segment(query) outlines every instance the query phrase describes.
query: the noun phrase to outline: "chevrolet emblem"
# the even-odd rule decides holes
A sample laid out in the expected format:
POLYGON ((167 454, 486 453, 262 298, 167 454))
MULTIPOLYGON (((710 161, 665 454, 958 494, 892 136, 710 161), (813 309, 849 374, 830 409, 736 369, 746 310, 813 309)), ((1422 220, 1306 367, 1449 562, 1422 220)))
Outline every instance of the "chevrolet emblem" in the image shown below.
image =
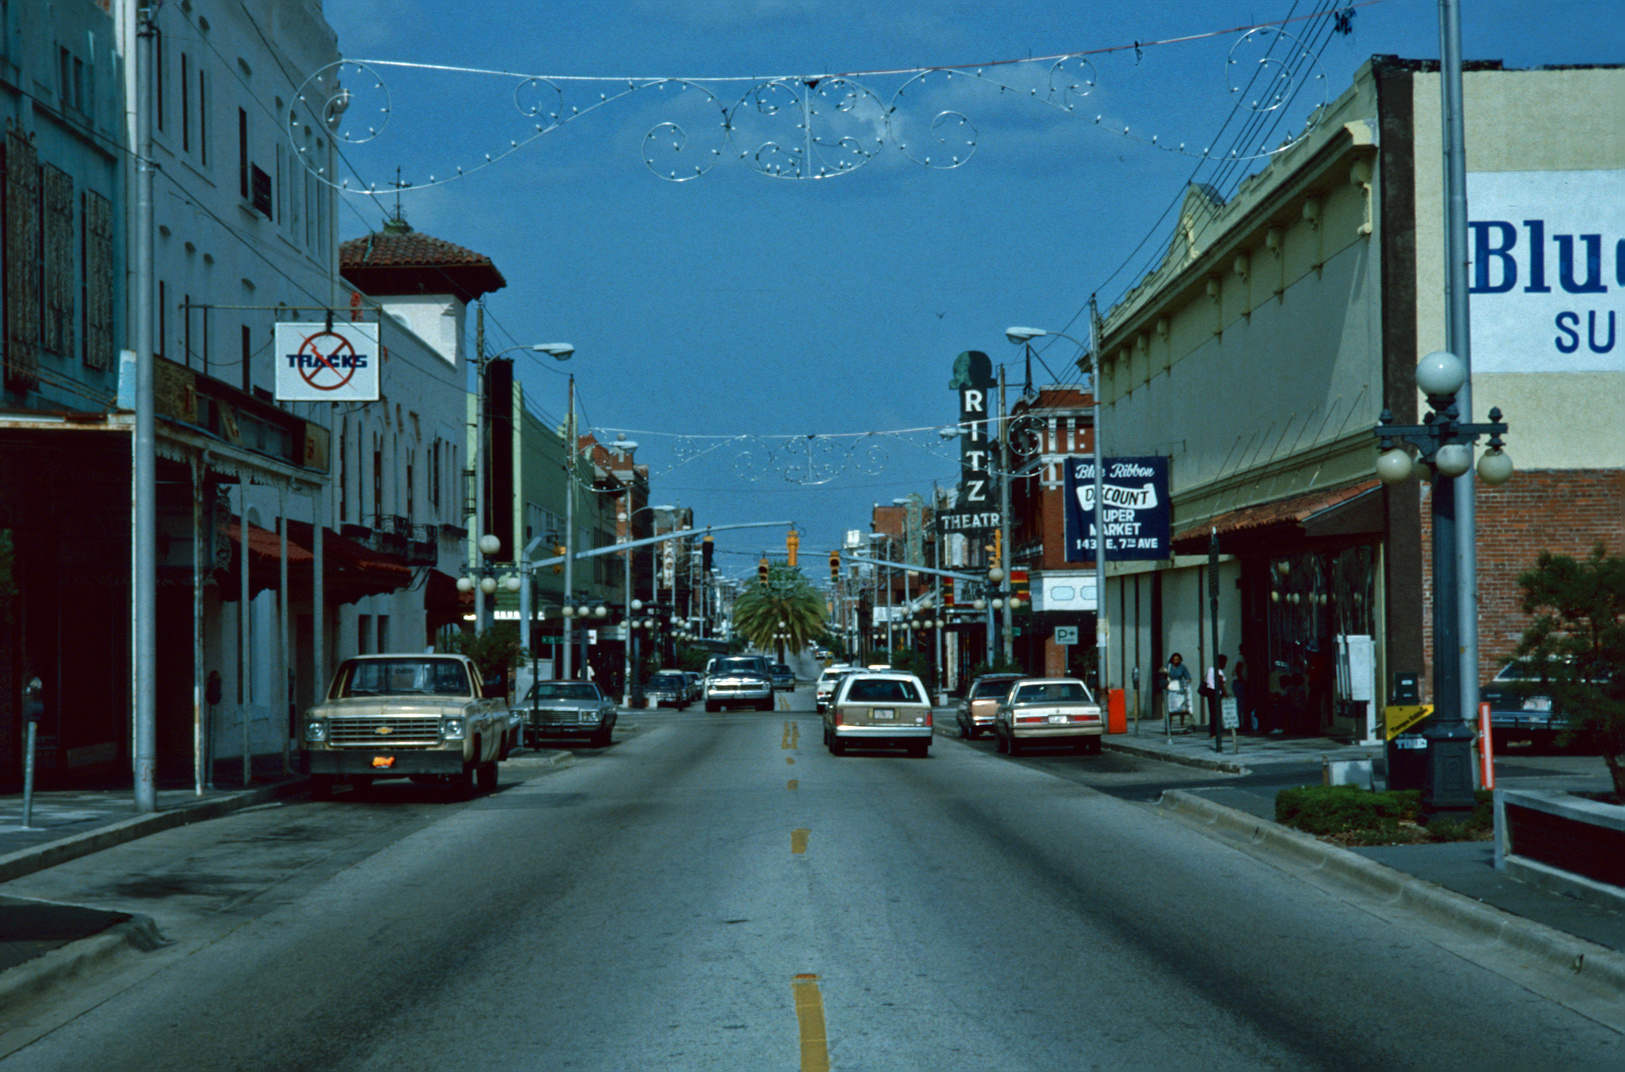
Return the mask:
POLYGON ((381 735, 387 735, 392 733, 392 728, 387 725, 376 727, 375 733, 381 735))

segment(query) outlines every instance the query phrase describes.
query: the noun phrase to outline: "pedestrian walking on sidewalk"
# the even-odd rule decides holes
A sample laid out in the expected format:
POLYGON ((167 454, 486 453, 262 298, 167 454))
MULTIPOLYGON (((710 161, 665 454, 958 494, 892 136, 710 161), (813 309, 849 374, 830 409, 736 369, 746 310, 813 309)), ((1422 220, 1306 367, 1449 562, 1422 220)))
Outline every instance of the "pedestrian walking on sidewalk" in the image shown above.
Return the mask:
POLYGON ((1239 729, 1242 733, 1255 734, 1260 729, 1255 708, 1249 702, 1250 683, 1247 679, 1245 661, 1238 658, 1230 684, 1231 692, 1236 700, 1239 729))
POLYGON ((1216 665, 1208 667, 1200 691, 1206 701, 1212 736, 1216 739, 1222 735, 1220 704, 1221 700, 1229 695, 1225 670, 1229 658, 1224 653, 1216 656, 1216 665))
POLYGON ((1170 724, 1176 713, 1180 718, 1182 730, 1191 711, 1192 678, 1189 668, 1184 665, 1181 653, 1175 652, 1170 657, 1165 673, 1167 681, 1166 717, 1170 724))

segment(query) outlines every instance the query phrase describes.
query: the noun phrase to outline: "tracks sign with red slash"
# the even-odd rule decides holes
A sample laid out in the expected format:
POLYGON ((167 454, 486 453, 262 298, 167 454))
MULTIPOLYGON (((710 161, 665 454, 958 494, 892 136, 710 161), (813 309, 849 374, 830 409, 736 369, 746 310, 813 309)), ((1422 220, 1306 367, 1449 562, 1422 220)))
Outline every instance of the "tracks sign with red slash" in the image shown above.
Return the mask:
POLYGON ((278 401, 376 401, 379 397, 379 349, 377 324, 351 322, 325 327, 321 324, 284 322, 276 325, 276 397, 278 401))

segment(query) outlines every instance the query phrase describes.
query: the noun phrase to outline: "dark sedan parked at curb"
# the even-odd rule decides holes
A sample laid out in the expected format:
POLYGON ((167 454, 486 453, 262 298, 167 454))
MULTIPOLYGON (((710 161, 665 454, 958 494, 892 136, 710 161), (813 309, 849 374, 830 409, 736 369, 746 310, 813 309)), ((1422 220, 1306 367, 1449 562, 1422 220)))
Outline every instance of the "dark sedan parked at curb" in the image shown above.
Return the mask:
POLYGON ((671 671, 663 671, 651 675, 644 685, 643 694, 646 700, 654 702, 659 707, 669 706, 681 710, 687 707, 691 701, 690 685, 687 679, 681 672, 671 671))
POLYGON ((542 681, 534 685, 515 709, 522 720, 525 743, 533 748, 549 737, 586 736, 594 748, 610 745, 618 711, 615 703, 604 695, 595 683, 582 681, 542 681))
POLYGON ((771 674, 774 690, 779 691, 793 691, 796 686, 796 676, 792 668, 786 664, 780 663, 771 666, 771 674))

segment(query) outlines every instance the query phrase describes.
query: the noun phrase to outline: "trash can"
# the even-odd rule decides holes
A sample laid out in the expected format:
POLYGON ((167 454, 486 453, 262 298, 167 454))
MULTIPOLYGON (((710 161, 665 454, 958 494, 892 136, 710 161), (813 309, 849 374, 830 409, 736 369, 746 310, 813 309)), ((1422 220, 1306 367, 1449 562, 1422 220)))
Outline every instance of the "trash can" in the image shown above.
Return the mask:
POLYGON ((1414 731, 1400 734, 1386 743, 1386 788, 1390 790, 1420 790, 1424 788, 1428 762, 1428 740, 1421 732, 1427 720, 1414 731))

